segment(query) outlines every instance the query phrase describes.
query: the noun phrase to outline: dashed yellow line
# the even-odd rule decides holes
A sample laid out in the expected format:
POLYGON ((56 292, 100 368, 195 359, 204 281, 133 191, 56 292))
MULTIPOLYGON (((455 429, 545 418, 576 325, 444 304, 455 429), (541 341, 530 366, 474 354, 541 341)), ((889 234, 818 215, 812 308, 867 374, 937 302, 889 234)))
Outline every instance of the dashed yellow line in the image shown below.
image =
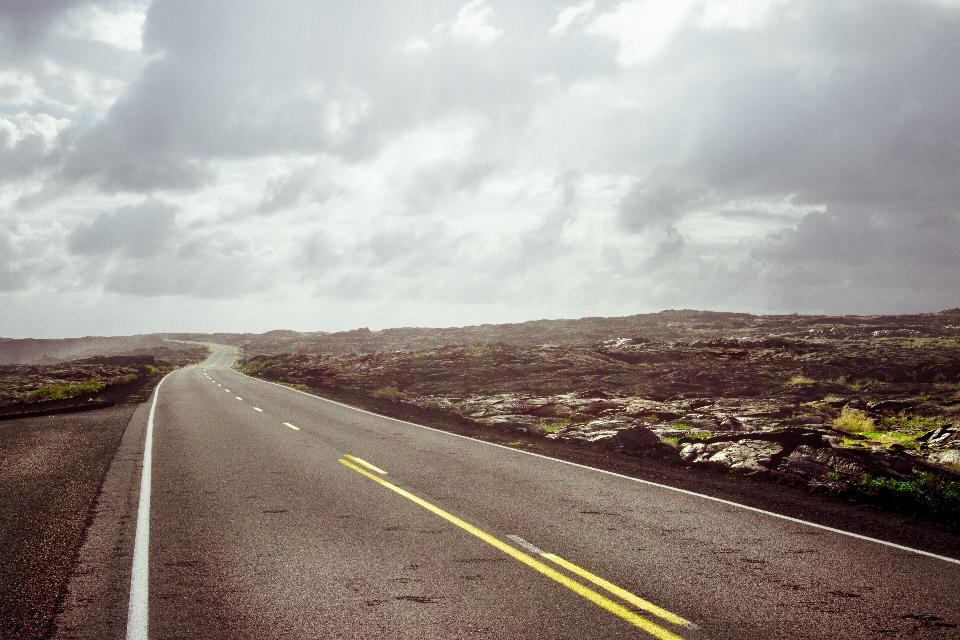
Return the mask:
POLYGON ((242 401, 242 398, 238 396, 236 396, 236 400, 237 399, 242 401))
POLYGON ((300 428, 295 426, 292 424, 288 422, 284 422, 283 424, 288 427, 294 430, 300 430, 300 428))
POLYGON ((387 472, 377 467, 372 464, 361 459, 350 455, 345 454, 344 457, 380 474, 387 474, 387 472))
POLYGON ((680 636, 656 624, 585 586, 543 563, 428 502, 347 461, 340 458, 339 462, 430 511, 442 518, 468 532, 506 554, 566 587, 600 607, 630 623, 660 640, 684 640, 680 636))
POLYGON ((263 412, 263 410, 261 408, 257 407, 253 407, 254 410, 259 412, 263 412))

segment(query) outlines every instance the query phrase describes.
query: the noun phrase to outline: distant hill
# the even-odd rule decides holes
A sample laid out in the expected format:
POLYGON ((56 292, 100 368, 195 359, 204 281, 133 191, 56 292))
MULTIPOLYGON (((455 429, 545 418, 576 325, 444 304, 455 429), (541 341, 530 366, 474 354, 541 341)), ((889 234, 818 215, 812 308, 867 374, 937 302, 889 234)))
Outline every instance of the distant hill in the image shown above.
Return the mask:
POLYGON ((959 308, 935 313, 889 316, 756 315, 741 313, 687 310, 668 310, 655 313, 610 318, 596 317, 440 328, 391 328, 375 331, 363 328, 340 332, 299 332, 288 330, 275 330, 260 334, 246 333, 171 333, 116 337, 90 337, 66 339, 0 339, 0 364, 49 364, 93 356, 147 353, 170 346, 169 339, 239 345, 247 352, 274 353, 327 353, 338 354, 427 349, 450 345, 503 344, 526 346, 549 344, 564 346, 589 345, 615 338, 629 337, 658 342, 770 337, 842 337, 853 338, 877 335, 904 336, 960 335, 960 312, 959 308))

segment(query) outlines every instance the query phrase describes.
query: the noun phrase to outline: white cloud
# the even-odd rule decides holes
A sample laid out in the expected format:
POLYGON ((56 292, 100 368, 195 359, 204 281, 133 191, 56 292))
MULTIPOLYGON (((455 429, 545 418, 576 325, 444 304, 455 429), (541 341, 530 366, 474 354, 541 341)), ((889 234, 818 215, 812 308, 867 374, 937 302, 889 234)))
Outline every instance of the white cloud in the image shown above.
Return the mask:
POLYGON ((471 0, 460 9, 453 20, 437 26, 434 31, 438 33, 444 33, 453 38, 483 44, 487 44, 502 36, 504 32, 488 23, 494 15, 494 10, 486 5, 484 0, 471 0))
POLYGON ((593 11, 595 4, 592 0, 587 0, 586 2, 565 8, 559 12, 554 26, 550 29, 549 34, 563 35, 575 21, 582 20, 593 11))
POLYGON ((70 126, 71 122, 65 118, 56 118, 45 113, 31 114, 22 112, 10 119, 0 117, 0 140, 5 138, 7 148, 12 149, 28 137, 35 136, 40 139, 47 150, 51 148, 60 132, 70 126))
POLYGON ((142 35, 147 9, 139 3, 122 3, 111 11, 95 5, 83 5, 65 18, 61 26, 62 31, 75 37, 102 42, 123 50, 138 51, 142 50, 142 35))
POLYGON ((633 66, 647 62, 667 47, 692 12, 695 4, 694 0, 632 0, 620 3, 614 10, 599 15, 588 26, 588 32, 607 37, 617 41, 619 45, 617 60, 622 66, 633 66))
POLYGON ((786 5, 789 0, 715 0, 705 3, 696 22, 702 29, 715 29, 719 28, 740 29, 758 28, 764 24, 774 7, 786 5))

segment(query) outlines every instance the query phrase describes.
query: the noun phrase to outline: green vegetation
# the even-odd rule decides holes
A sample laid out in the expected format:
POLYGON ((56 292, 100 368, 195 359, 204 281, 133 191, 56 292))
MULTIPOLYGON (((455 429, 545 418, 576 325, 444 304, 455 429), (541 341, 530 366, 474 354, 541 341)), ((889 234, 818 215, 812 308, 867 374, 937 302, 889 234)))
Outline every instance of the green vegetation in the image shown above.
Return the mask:
POLYGON ((813 379, 806 376, 800 375, 794 375, 788 380, 786 384, 795 386, 800 385, 805 385, 814 384, 816 381, 813 379))
POLYGON ((960 481, 947 480, 931 473, 922 473, 917 478, 902 480, 865 474, 857 488, 861 492, 879 501, 893 503, 901 506, 908 505, 919 507, 929 511, 946 515, 960 516, 960 481))
POLYGON ((241 372, 248 375, 254 375, 272 363, 268 360, 251 360, 241 368, 241 372))
MULTIPOLYGON (((898 414, 881 418, 879 424, 863 411, 845 408, 834 421, 834 427, 845 432, 858 435, 865 440, 888 447, 892 445, 899 445, 909 449, 916 449, 920 447, 917 439, 921 432, 938 427, 941 422, 935 419, 909 416, 902 412, 898 414)), ((844 438, 841 444, 845 446, 860 446, 864 444, 854 439, 844 438)))
POLYGON ((939 427, 940 423, 937 419, 908 416, 903 411, 893 416, 886 416, 882 418, 880 424, 877 429, 881 431, 888 431, 910 429, 915 429, 927 430, 939 427))
POLYGON ((155 374, 159 372, 160 370, 156 367, 152 365, 146 363, 145 367, 150 374, 155 374))
POLYGON ((376 399, 385 400, 392 402, 399 402, 407 395, 395 387, 382 387, 371 393, 370 396, 376 399))
POLYGON ((834 481, 838 481, 842 478, 839 473, 835 471, 829 471, 824 474, 823 477, 828 480, 834 481))
POLYGON ((74 385, 46 385, 26 394, 26 399, 35 399, 39 401, 61 400, 88 393, 96 393, 100 391, 105 387, 104 383, 92 379, 87 382, 74 385))
POLYGON ((679 430, 686 430, 692 429, 696 428, 692 425, 687 424, 683 423, 677 423, 673 425, 673 428, 679 430))
POLYGON ((294 383, 278 382, 280 385, 300 391, 307 392, 309 391, 309 387, 307 385, 300 383, 294 383))
POLYGON ((844 408, 839 416, 834 420, 833 424, 836 429, 850 433, 859 433, 870 432, 874 430, 875 424, 874 420, 868 416, 865 412, 856 409, 844 408))

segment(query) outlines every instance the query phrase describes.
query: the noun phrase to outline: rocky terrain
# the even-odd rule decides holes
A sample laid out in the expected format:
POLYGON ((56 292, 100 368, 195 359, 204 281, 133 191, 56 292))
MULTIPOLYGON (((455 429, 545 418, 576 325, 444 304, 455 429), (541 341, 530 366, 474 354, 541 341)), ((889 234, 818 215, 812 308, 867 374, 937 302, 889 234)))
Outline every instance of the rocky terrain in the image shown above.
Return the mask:
POLYGON ((531 323, 505 326, 502 332, 486 332, 500 341, 416 348, 424 340, 472 333, 464 330, 409 330, 414 347, 380 351, 346 350, 368 333, 274 335, 246 341, 240 366, 246 373, 331 394, 364 398, 367 405, 402 406, 428 414, 445 414, 486 428, 602 447, 627 455, 645 456, 671 463, 800 485, 810 490, 849 494, 953 519, 960 513, 960 310, 912 316, 854 317, 754 316, 683 311, 608 320, 544 321, 545 339, 537 345, 531 323), (575 344, 575 323, 585 324, 588 343, 575 344), (328 353, 314 346, 340 340, 328 353))
POLYGON ((18 364, 0 365, 0 418, 73 407, 87 403, 98 403, 102 406, 110 403, 143 401, 159 378, 174 368, 202 360, 208 355, 208 348, 199 345, 175 343, 168 343, 154 349, 149 354, 97 356, 55 364, 38 365, 18 364))

